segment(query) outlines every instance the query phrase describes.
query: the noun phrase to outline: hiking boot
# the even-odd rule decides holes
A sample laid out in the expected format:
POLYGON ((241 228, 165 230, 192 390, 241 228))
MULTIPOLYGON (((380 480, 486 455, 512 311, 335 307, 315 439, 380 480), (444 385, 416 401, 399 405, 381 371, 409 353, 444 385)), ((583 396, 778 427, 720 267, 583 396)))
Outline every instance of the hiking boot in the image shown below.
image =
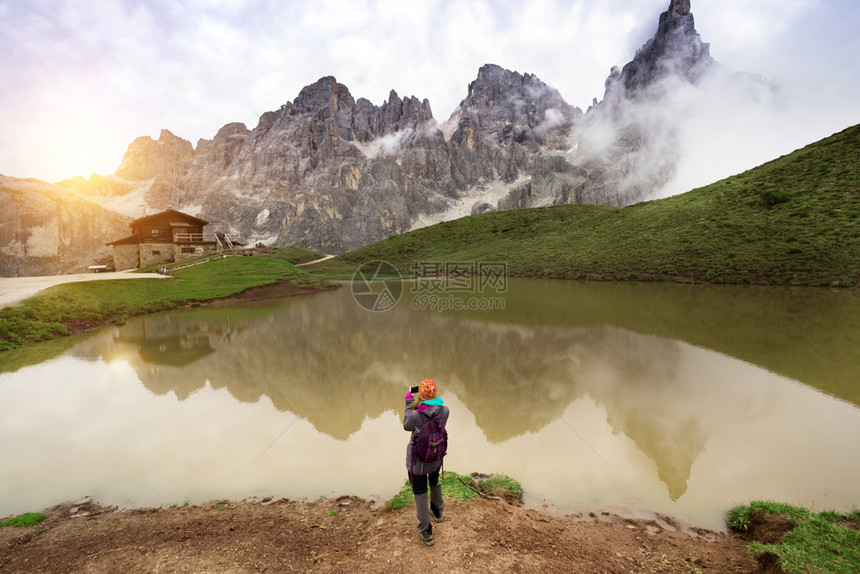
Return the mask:
POLYGON ((442 514, 442 510, 436 507, 435 505, 431 504, 431 508, 430 506, 432 516, 435 522, 440 523, 443 521, 442 514))
POLYGON ((432 532, 421 532, 420 535, 422 540, 426 546, 432 546, 435 544, 435 540, 433 536, 432 532))

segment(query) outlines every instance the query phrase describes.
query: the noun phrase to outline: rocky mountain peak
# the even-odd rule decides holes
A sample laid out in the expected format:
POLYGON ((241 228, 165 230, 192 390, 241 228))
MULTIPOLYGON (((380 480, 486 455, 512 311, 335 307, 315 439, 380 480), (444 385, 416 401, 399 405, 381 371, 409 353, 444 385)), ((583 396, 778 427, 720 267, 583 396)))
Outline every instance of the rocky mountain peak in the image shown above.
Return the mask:
POLYGON ((352 108, 355 102, 346 86, 338 83, 333 76, 325 76, 314 83, 303 88, 293 102, 287 105, 287 113, 293 115, 316 112, 321 112, 330 117, 340 110, 352 108))
POLYGON ((173 145, 181 147, 186 147, 191 146, 191 143, 186 140, 177 136, 171 132, 167 129, 162 129, 159 136, 158 143, 162 145, 173 145))
POLYGON ((671 0, 668 9, 661 14, 655 35, 638 50, 634 58, 619 72, 614 68, 606 83, 606 99, 611 101, 620 95, 618 91, 623 90, 624 96, 634 99, 647 96, 649 90, 656 86, 666 77, 675 76, 693 84, 697 83, 708 68, 715 64, 709 52, 709 44, 703 42, 696 30, 690 0, 671 0))
POLYGON ((218 141, 236 136, 247 136, 250 132, 250 131, 243 122, 235 122, 229 123, 220 128, 212 141, 218 141))
POLYGON ((472 105, 481 105, 485 107, 493 105, 498 97, 503 94, 505 88, 512 88, 522 83, 522 77, 519 73, 510 71, 494 64, 486 64, 479 68, 476 79, 468 85, 468 95, 465 101, 472 105))
POLYGON ((672 0, 668 12, 674 15, 683 16, 690 14, 691 8, 691 4, 690 0, 672 0))
POLYGON ((604 99, 590 109, 584 123, 588 126, 580 135, 577 147, 577 163, 588 171, 588 180, 577 193, 588 202, 625 205, 651 197, 669 181, 675 173, 681 153, 678 135, 684 115, 673 107, 675 95, 685 88, 695 87, 707 73, 718 65, 709 55, 709 45, 703 42, 696 31, 690 0, 671 0, 666 11, 660 15, 656 32, 636 53, 633 59, 621 69, 613 67, 606 81, 604 99), (612 186, 604 186, 603 182, 613 182, 612 186))
POLYGON ((234 122, 223 125, 212 140, 202 139, 198 140, 197 148, 192 163, 190 171, 198 174, 197 185, 201 187, 212 183, 232 162, 240 152, 250 132, 243 122, 234 122))
POLYGON ((115 175, 123 179, 134 180, 146 180, 157 176, 172 180, 178 180, 185 172, 195 153, 193 145, 188 141, 175 135, 166 129, 162 129, 157 141, 148 136, 138 137, 130 144, 115 175))
POLYGON ((460 127, 476 126, 480 133, 494 137, 502 142, 512 139, 518 143, 529 141, 545 144, 547 130, 563 127, 569 128, 573 120, 581 111, 565 102, 558 91, 542 82, 537 76, 508 70, 494 64, 486 64, 479 69, 476 80, 469 84, 468 95, 459 105, 460 127))
POLYGON ((395 90, 391 90, 388 101, 379 108, 379 113, 383 134, 390 133, 404 129, 415 129, 434 118, 428 99, 420 100, 414 96, 401 99, 395 90))
POLYGON ((511 108, 519 108, 529 104, 533 104, 543 108, 566 105, 557 90, 549 87, 534 75, 527 73, 523 75, 517 72, 508 70, 494 64, 486 64, 479 69, 476 79, 469 84, 468 95, 461 103, 461 108, 471 108, 484 109, 496 106, 511 108))
POLYGON ((547 85, 536 76, 528 73, 523 75, 517 72, 508 70, 493 64, 486 64, 479 69, 477 77, 469 86, 468 96, 460 104, 461 109, 471 107, 482 109, 498 106, 514 109, 522 109, 533 105, 542 111, 551 108, 570 108, 557 90, 547 85))

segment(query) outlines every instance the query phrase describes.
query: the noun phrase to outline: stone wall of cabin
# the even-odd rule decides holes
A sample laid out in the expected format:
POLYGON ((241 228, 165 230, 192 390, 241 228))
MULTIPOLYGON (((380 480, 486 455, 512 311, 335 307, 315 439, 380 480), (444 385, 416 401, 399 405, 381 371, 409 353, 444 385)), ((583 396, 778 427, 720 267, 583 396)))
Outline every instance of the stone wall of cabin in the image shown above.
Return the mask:
POLYGON ((114 266, 117 271, 128 269, 142 268, 152 265, 189 260, 217 252, 217 243, 149 243, 117 245, 113 246, 114 254, 114 266))
POLYGON ((138 244, 125 244, 123 245, 113 245, 113 253, 115 270, 118 271, 129 269, 133 269, 138 267, 138 244))
POLYGON ((218 246, 214 243, 174 243, 173 245, 175 261, 182 261, 196 258, 208 254, 216 252, 218 246))
POLYGON ((140 253, 139 267, 142 268, 152 265, 174 261, 174 249, 172 243, 143 243, 139 245, 140 253))

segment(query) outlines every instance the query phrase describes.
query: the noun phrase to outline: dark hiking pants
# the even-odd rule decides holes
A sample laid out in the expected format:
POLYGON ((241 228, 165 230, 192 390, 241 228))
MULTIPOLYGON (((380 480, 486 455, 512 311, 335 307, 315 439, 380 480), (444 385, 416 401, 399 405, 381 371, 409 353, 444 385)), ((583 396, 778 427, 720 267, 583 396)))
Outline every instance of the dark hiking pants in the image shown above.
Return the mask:
POLYGON ((439 479, 439 472, 437 471, 424 475, 416 475, 409 472, 409 478, 412 488, 416 505, 417 516, 419 523, 418 527, 419 533, 432 533, 431 514, 431 508, 433 513, 437 518, 441 518, 442 512, 444 505, 441 486, 439 479), (430 496, 430 504, 428 508, 428 485, 430 496))

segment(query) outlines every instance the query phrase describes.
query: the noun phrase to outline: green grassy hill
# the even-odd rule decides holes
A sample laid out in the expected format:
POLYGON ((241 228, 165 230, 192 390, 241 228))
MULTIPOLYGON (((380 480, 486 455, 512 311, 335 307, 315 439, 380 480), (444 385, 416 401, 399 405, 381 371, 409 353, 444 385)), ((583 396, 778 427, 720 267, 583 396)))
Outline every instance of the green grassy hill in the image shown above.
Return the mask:
POLYGON ((621 208, 591 205, 569 205, 483 214, 446 222, 378 242, 318 265, 314 271, 331 275, 349 273, 364 261, 380 259, 395 265, 403 273, 409 273, 415 261, 507 262, 509 275, 575 279, 698 282, 741 284, 838 286, 860 286, 860 126, 856 126, 744 173, 677 196, 621 208))
MULTIPOLYGON (((318 278, 293 265, 288 259, 315 260, 320 254, 304 249, 267 249, 269 256, 216 258, 202 264, 172 272, 174 279, 145 278, 132 280, 111 280, 74 282, 54 286, 24 301, 19 305, 0 309, 0 352, 102 326, 114 322, 123 323, 127 317, 177 308, 192 304, 233 295, 254 287, 270 284, 280 280, 288 280, 297 285, 308 286, 320 284, 318 278)), ((46 353, 50 355, 63 349, 59 346, 48 346, 46 353)), ((0 361, 0 372, 7 370, 7 365, 0 361)))

